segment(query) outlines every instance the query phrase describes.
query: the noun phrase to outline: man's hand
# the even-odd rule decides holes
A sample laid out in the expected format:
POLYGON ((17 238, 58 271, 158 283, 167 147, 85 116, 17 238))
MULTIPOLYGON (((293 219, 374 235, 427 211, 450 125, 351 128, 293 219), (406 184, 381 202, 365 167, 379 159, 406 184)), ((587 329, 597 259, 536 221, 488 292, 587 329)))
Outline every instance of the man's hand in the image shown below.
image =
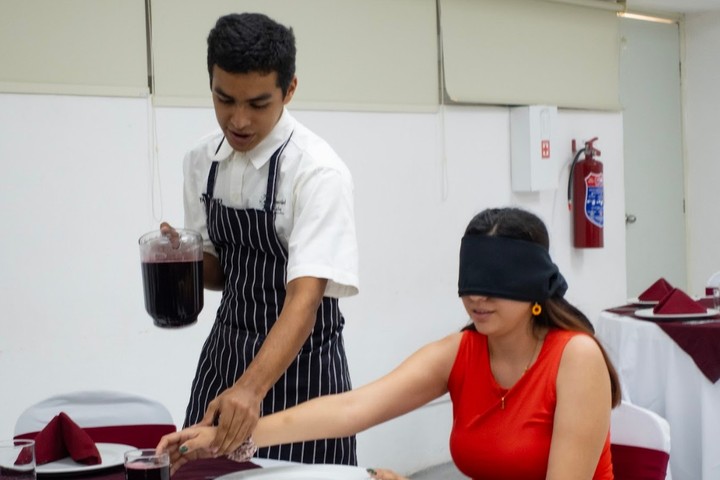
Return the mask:
POLYGON ((170 224, 166 222, 162 222, 160 225, 160 230, 162 234, 168 238, 173 248, 177 249, 180 244, 179 235, 177 231, 170 224))
POLYGON ((234 451, 250 436, 258 421, 263 398, 295 358, 314 327, 318 307, 322 299, 327 280, 310 277, 301 277, 288 282, 285 300, 281 313, 254 359, 233 386, 224 391, 210 403, 200 425, 211 426, 217 421, 218 431, 211 447, 216 455, 228 454, 234 451))
POLYGON ((236 384, 223 392, 210 403, 200 425, 211 426, 218 420, 218 427, 215 438, 209 449, 217 455, 224 455, 234 451, 250 436, 258 421, 259 417, 262 398, 240 384, 236 384))

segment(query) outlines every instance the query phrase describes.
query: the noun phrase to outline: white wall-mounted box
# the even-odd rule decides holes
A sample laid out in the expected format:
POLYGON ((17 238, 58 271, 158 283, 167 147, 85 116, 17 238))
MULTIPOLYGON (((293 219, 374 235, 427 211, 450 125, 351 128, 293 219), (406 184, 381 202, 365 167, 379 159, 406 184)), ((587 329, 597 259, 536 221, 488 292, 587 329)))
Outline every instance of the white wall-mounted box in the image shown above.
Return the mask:
POLYGON ((554 132, 557 130, 557 106, 532 105, 531 106, 511 107, 510 112, 511 167, 511 176, 512 190, 516 192, 532 192, 557 188, 560 164, 554 132))

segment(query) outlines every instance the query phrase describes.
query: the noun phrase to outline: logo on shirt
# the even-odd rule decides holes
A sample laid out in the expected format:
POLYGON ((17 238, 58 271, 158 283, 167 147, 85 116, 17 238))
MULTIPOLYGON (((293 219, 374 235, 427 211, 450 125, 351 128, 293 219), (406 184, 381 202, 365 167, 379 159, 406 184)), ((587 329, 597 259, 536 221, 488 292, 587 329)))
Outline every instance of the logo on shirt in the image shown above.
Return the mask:
MULTIPOLYGON (((285 214, 285 209, 287 202, 285 198, 280 198, 276 197, 275 199, 273 211, 278 214, 285 214)), ((264 208, 265 201, 266 199, 266 195, 263 195, 259 203, 259 207, 260 209, 264 208)))

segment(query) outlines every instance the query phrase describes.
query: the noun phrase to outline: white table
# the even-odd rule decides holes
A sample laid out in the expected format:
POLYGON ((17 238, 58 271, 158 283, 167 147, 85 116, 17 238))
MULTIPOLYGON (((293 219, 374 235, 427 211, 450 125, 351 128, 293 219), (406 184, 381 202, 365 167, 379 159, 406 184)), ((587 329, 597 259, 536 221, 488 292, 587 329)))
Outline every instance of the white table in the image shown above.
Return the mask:
POLYGON ((317 480, 323 479, 332 480, 370 480, 370 476, 364 468, 339 465, 313 465, 284 461, 253 458, 252 462, 264 468, 247 470, 218 477, 217 480, 317 480))
POLYGON ((670 468, 673 480, 720 480, 720 380, 714 384, 700 371, 690 356, 677 345, 663 330, 654 323, 603 311, 594 323, 597 336, 607 351, 621 378, 624 399, 655 412, 668 420, 671 430, 670 468))

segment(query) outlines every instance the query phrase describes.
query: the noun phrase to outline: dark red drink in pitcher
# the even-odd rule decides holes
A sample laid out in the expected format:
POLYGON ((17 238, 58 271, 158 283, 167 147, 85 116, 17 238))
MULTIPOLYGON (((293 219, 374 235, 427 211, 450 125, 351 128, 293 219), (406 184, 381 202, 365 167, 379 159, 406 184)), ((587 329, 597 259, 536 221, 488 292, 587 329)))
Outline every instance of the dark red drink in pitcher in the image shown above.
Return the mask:
POLYGON ((204 298, 203 285, 202 239, 199 233, 188 230, 176 229, 177 236, 164 235, 158 231, 149 232, 139 239, 142 263, 142 272, 145 306, 147 312, 153 319, 156 326, 163 327, 180 327, 194 324, 203 307, 204 298))

